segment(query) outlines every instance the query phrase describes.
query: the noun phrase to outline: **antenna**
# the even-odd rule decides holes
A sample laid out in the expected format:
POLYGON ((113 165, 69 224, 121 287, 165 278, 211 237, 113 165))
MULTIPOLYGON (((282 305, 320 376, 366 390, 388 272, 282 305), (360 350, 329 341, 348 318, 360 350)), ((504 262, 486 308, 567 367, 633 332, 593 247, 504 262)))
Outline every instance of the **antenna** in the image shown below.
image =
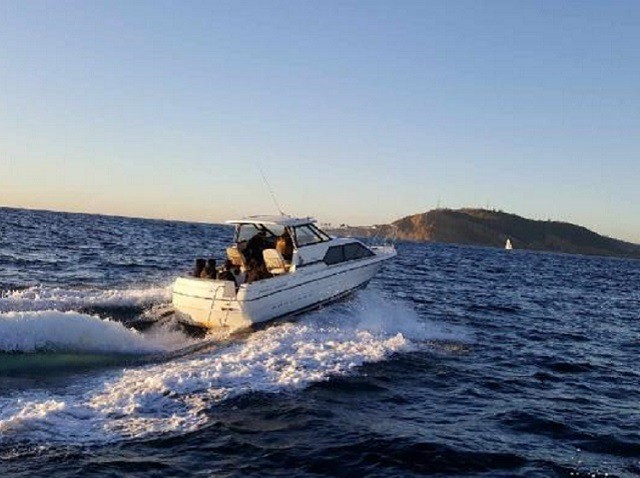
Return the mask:
POLYGON ((263 180, 269 192, 276 207, 276 208, 280 214, 280 215, 284 216, 286 215, 282 210, 272 189, 269 183, 259 162, 258 163, 258 167, 263 180))

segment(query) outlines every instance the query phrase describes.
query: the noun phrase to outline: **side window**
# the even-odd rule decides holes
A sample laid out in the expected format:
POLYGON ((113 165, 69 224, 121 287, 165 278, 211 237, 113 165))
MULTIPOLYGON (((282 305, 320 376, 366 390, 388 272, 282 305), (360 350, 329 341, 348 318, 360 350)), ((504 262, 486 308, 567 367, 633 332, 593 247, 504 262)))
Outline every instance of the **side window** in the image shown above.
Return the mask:
POLYGON ((331 265, 339 263, 345 261, 344 254, 344 250, 343 246, 333 246, 328 248, 323 260, 327 265, 331 265))
POLYGON ((345 253, 345 260, 354 260, 372 256, 373 252, 368 249, 360 243, 352 243, 344 245, 345 253))

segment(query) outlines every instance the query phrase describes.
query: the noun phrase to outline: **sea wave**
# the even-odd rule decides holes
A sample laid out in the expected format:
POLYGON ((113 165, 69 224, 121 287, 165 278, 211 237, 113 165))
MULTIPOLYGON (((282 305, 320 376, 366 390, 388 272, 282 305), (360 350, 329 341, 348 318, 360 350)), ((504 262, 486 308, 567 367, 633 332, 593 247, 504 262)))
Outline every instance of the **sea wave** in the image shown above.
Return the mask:
POLYGON ((4 292, 0 297, 0 312, 13 312, 53 310, 66 311, 87 308, 108 307, 112 308, 121 307, 145 307, 151 305, 170 301, 171 293, 170 287, 158 287, 102 290, 98 289, 75 289, 55 288, 40 286, 36 286, 25 289, 4 292))
POLYGON ((180 331, 161 328, 149 334, 143 334, 118 322, 102 319, 98 317, 74 312, 50 310, 31 312, 10 312, 0 313, 0 352, 34 352, 38 351, 57 352, 124 354, 156 353, 171 351, 190 344, 188 340, 180 331))

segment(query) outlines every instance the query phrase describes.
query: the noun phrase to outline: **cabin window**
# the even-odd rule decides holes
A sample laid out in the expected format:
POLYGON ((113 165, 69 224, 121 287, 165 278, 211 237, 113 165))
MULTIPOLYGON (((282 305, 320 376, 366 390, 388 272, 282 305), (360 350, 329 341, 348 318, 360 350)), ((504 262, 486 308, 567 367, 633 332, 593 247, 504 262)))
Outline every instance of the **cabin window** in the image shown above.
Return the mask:
POLYGON ((360 259, 372 256, 375 254, 360 243, 351 243, 341 246, 333 246, 329 247, 323 259, 324 262, 328 265, 338 264, 342 262, 360 259))
POLYGON ((295 232, 296 243, 298 247, 309 245, 325 241, 324 239, 317 234, 307 225, 304 225, 293 228, 295 232))
POLYGON ((328 248, 327 252, 326 252, 323 260, 327 265, 331 265, 339 263, 345 261, 344 254, 344 250, 343 246, 333 246, 328 248))
POLYGON ((349 261, 363 258, 372 256, 375 254, 360 243, 351 243, 344 246, 345 250, 344 252, 345 256, 345 260, 349 261))

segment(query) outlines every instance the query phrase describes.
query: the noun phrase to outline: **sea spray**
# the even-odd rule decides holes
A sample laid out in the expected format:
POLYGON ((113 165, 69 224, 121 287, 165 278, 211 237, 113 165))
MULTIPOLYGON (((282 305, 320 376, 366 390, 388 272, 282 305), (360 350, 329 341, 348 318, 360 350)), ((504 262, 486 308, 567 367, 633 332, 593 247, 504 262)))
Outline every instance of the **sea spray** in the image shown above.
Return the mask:
POLYGON ((53 288, 41 286, 35 286, 25 289, 4 292, 0 296, 0 312, 38 311, 43 310, 54 310, 65 311, 101 307, 144 307, 158 303, 168 302, 172 299, 170 287, 158 287, 102 290, 94 289, 53 288))
POLYGON ((401 300, 388 298, 381 291, 373 289, 369 289, 359 292, 359 300, 346 302, 344 307, 354 309, 354 315, 360 319, 353 325, 357 328, 374 332, 390 334, 399 333, 408 339, 415 341, 426 341, 430 340, 462 342, 467 342, 472 340, 468 330, 450 325, 438 324, 420 316, 410 303, 401 300))
POLYGON ((50 311, 0 313, 0 352, 34 352, 38 351, 59 352, 123 354, 154 353, 170 351, 191 344, 180 331, 164 328, 155 331, 150 334, 144 334, 129 328, 118 322, 102 319, 98 317, 74 312, 50 311))

